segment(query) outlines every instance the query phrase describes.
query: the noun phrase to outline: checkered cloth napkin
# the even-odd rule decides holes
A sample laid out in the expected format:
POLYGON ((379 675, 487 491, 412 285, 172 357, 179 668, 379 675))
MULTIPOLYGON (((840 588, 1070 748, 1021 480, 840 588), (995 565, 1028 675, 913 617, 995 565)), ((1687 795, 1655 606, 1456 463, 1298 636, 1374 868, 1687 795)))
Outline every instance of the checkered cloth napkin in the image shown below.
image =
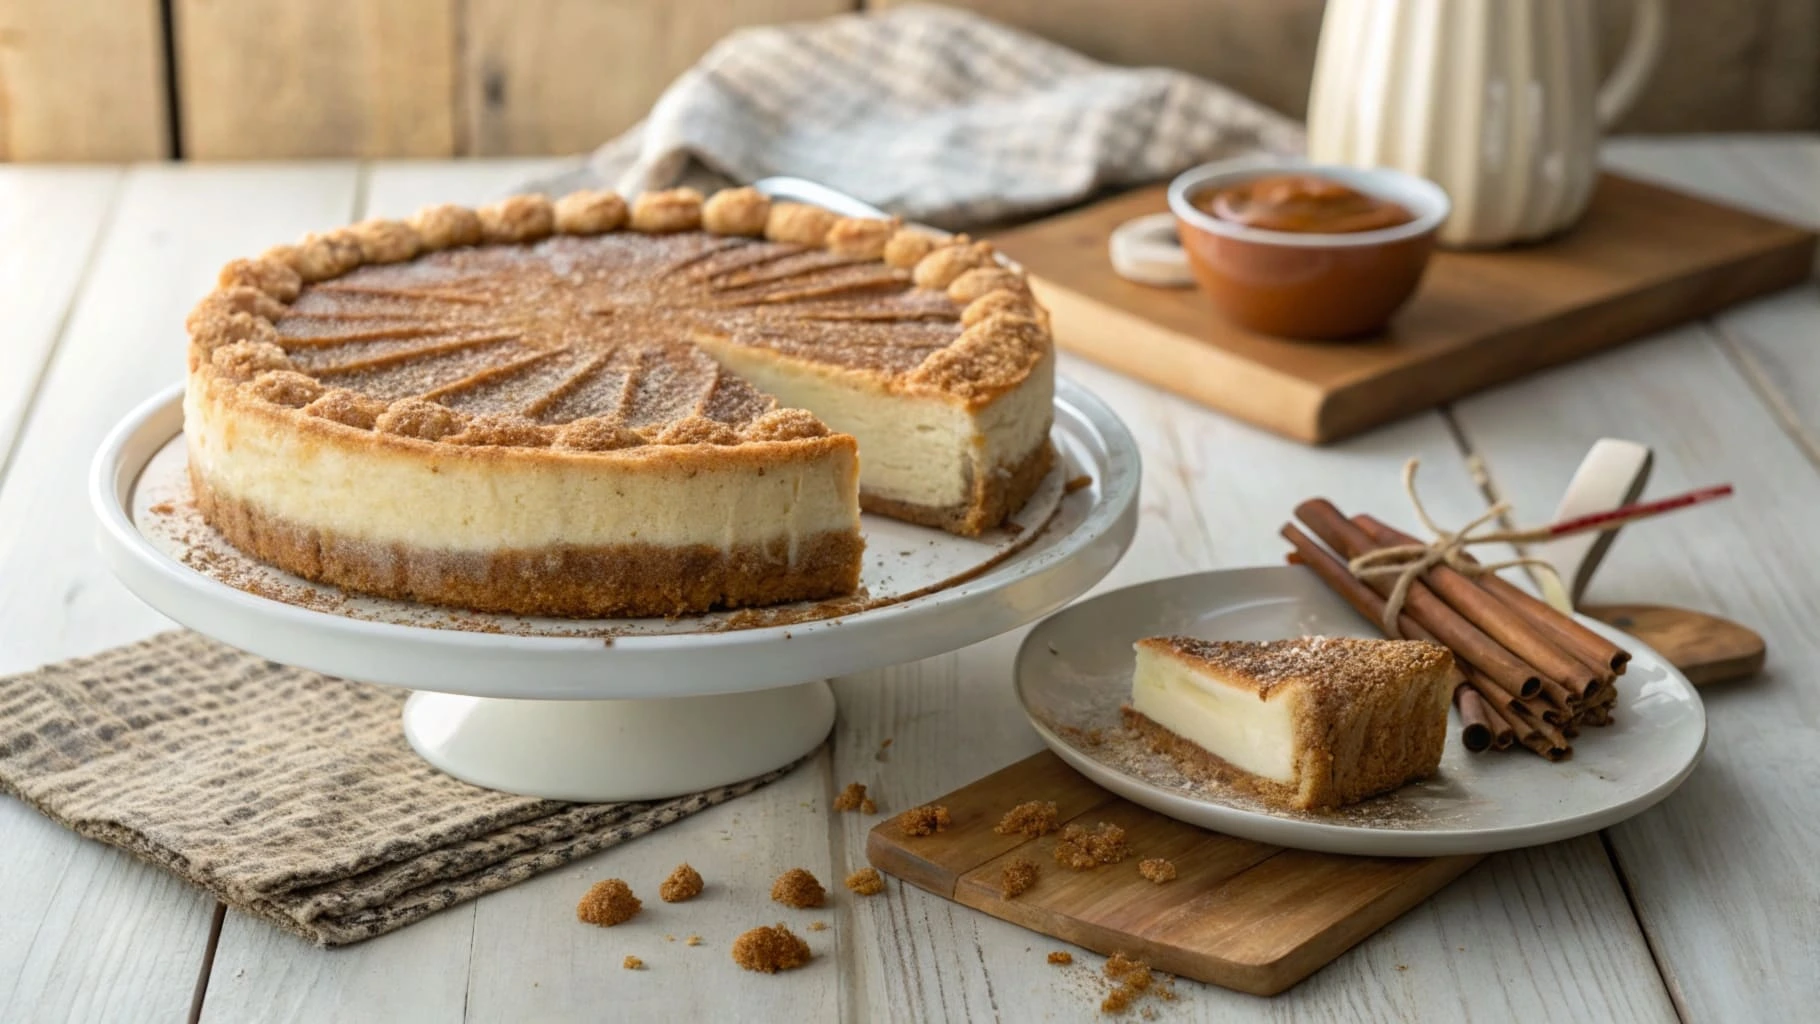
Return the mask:
POLYGON ((1296 152, 1303 144, 1298 124, 1213 83, 1177 71, 1113 67, 966 12, 931 6, 908 6, 805 23, 744 29, 727 37, 671 86, 643 122, 596 151, 581 168, 535 186, 553 194, 583 187, 612 187, 629 194, 684 182, 706 188, 779 174, 809 178, 914 221, 953 229, 1023 217, 1084 199, 1100 189, 1156 181, 1201 162, 1246 152, 1296 152))
POLYGON ((282 666, 187 632, 174 633, 0 680, 0 792, 11 793, 77 833, 124 849, 212 892, 221 901, 326 946, 368 939, 635 837, 752 790, 787 773, 788 767, 746 782, 662 802, 578 804, 521 797, 470 786, 432 768, 410 749, 399 728, 402 693, 282 666))

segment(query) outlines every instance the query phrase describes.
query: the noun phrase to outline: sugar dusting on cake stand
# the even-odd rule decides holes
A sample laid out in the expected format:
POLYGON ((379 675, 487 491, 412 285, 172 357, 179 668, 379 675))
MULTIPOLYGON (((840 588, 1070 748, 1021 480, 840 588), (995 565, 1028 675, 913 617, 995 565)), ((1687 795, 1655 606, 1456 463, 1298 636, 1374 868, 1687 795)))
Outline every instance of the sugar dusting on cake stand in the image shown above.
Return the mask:
POLYGON ((102 554, 123 582, 156 609, 190 628, 261 656, 337 676, 414 690, 404 712, 404 733, 419 753, 442 770, 481 786, 554 799, 594 801, 663 798, 741 780, 792 762, 820 745, 833 725, 836 704, 825 679, 948 652, 1032 622, 1080 595, 1104 577, 1129 545, 1137 520, 1138 451, 1127 429, 1096 397, 1066 379, 1058 379, 1053 438, 1060 456, 1057 467, 1009 527, 974 540, 871 516, 863 521, 868 547, 861 594, 839 600, 669 619, 562 620, 479 614, 354 595, 312 583, 247 559, 203 524, 187 498, 179 386, 154 397, 119 423, 97 456, 89 480, 102 554))

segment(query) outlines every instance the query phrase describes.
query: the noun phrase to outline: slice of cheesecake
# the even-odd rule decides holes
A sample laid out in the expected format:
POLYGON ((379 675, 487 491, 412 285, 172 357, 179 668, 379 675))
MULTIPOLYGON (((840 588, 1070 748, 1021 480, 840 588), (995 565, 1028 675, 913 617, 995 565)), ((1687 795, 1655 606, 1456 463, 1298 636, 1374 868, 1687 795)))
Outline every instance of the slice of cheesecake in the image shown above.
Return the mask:
POLYGON ((1132 702, 1124 711, 1126 722, 1157 751, 1169 755, 1191 776, 1212 776, 1251 791, 1272 805, 1295 809, 1324 809, 1356 802, 1434 773, 1445 743, 1453 661, 1449 650, 1427 642, 1311 637, 1263 642, 1206 641, 1182 636, 1152 637, 1137 642, 1132 702))

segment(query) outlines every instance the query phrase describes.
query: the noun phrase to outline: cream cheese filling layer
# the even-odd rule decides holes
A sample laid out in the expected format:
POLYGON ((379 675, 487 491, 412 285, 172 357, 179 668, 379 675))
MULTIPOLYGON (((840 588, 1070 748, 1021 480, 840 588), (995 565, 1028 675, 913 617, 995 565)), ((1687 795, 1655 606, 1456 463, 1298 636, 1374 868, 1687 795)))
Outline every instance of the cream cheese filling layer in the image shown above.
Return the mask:
POLYGON ((1165 728, 1244 771, 1280 783, 1293 784, 1297 776, 1296 727, 1301 688, 1291 685, 1274 688, 1267 699, 1260 700, 1254 689, 1209 680, 1174 657, 1138 647, 1132 697, 1133 708, 1165 728))
POLYGON ((1053 412, 1053 355, 1048 355, 1019 387, 976 411, 956 400, 894 393, 854 382, 852 373, 743 346, 709 335, 694 339, 726 368, 777 399, 781 405, 809 409, 834 431, 855 436, 861 452, 860 484, 869 496, 935 508, 959 506, 972 501, 972 480, 1019 464, 1048 437, 1053 412))
POLYGON ((559 546, 600 547, 625 544, 738 546, 786 541, 793 556, 799 542, 831 531, 852 532, 859 528, 852 451, 839 448, 820 456, 761 460, 746 450, 720 464, 630 466, 605 458, 476 458, 470 451, 426 454, 366 444, 343 444, 312 431, 295 431, 273 416, 228 414, 191 387, 185 397, 185 426, 191 463, 209 485, 226 496, 253 504, 267 515, 348 538, 442 550, 482 552, 559 546))

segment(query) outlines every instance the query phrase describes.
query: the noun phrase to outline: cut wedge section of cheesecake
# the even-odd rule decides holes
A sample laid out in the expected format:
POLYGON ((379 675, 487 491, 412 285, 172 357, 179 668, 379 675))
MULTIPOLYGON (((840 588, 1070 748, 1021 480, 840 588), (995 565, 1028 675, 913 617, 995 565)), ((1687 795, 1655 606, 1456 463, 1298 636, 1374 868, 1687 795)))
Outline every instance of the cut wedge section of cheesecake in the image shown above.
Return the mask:
POLYGON ((1216 778, 1250 791, 1271 805, 1300 810, 1333 808, 1388 791, 1435 772, 1445 743, 1453 661, 1447 649, 1424 642, 1312 637, 1256 643, 1165 636, 1138 641, 1131 703, 1125 710, 1126 724, 1192 776, 1216 778))

